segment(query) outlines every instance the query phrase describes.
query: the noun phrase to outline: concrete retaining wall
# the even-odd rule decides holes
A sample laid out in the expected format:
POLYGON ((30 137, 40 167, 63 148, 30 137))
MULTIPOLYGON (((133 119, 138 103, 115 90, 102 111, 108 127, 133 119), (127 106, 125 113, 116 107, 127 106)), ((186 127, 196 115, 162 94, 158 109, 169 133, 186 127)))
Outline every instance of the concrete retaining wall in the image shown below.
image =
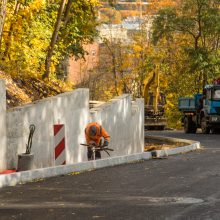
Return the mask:
POLYGON ((6 151, 7 159, 7 168, 17 168, 17 154, 24 153, 26 148, 26 145, 28 141, 29 129, 30 124, 34 124, 36 128, 33 138, 32 153, 34 153, 34 167, 38 168, 54 166, 54 143, 53 124, 65 124, 66 163, 69 164, 86 160, 86 149, 83 148, 78 144, 84 141, 84 130, 89 118, 89 91, 86 89, 79 89, 72 92, 64 93, 64 94, 49 98, 43 100, 35 103, 12 109, 7 113, 7 153, 6 151))
MULTIPOLYGON (((50 167, 55 165, 54 152, 54 133, 53 129, 55 124, 65 124, 66 164, 70 164, 87 161, 87 151, 86 147, 80 145, 80 143, 85 143, 84 129, 89 121, 97 121, 101 123, 106 130, 110 133, 111 139, 110 147, 114 148, 114 152, 111 153, 111 156, 122 156, 144 152, 144 103, 142 99, 138 99, 132 103, 130 95, 123 95, 103 104, 99 102, 98 108, 89 109, 89 89, 78 89, 72 92, 64 93, 57 96, 45 99, 29 104, 11 109, 6 113, 6 102, 4 81, 0 81, 0 98, 1 106, 0 108, 1 116, 0 126, 1 124, 0 155, 0 171, 7 169, 17 169, 18 154, 25 153, 30 131, 29 126, 33 123, 36 128, 33 136, 31 153, 34 153, 34 169, 41 168, 50 167)), ((109 156, 103 152, 103 158, 109 156)))
POLYGON ((7 165, 6 156, 5 158, 6 152, 6 97, 5 86, 5 82, 2 80, 0 80, 0 172, 6 169, 7 165))
POLYGON ((130 133, 132 140, 132 146, 128 152, 128 154, 130 154, 139 153, 144 151, 144 144, 145 146, 144 135, 144 99, 136 99, 136 101, 133 101, 132 104, 131 120, 130 129, 130 133))
MULTIPOLYGON (((119 156, 137 153, 140 153, 144 151, 144 104, 143 99, 138 99, 134 102, 131 101, 131 95, 123 95, 113 99, 108 102, 90 110, 91 116, 90 121, 97 121, 107 130, 111 137, 111 139, 109 147, 113 148, 115 152, 111 152, 111 156, 119 156)), ((105 153, 101 153, 103 158, 108 157, 105 153)))

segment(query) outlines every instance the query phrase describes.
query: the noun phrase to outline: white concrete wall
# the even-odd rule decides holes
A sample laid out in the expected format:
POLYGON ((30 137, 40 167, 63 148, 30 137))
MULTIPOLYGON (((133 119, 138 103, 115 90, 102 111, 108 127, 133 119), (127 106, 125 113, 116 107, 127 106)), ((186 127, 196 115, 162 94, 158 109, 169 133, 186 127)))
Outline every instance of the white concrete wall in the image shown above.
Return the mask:
POLYGON ((0 80, 0 172, 6 169, 7 165, 6 157, 5 157, 7 149, 6 148, 6 95, 5 82, 2 80, 0 80))
MULTIPOLYGON (((143 152, 144 148, 144 104, 143 99, 139 99, 132 103, 130 95, 126 94, 113 99, 106 103, 90 110, 91 116, 89 121, 97 121, 107 130, 111 137, 111 139, 109 147, 113 148, 115 152, 111 152, 111 156, 119 156, 143 152)), ((103 158, 108 157, 104 152, 102 154, 103 158)))
POLYGON ((17 168, 17 154, 24 153, 26 148, 26 145, 28 141, 29 129, 30 124, 33 124, 37 127, 33 136, 32 153, 34 153, 34 168, 40 168, 54 165, 54 145, 53 124, 65 124, 66 158, 67 164, 84 161, 86 160, 86 149, 78 144, 84 141, 84 129, 89 119, 89 93, 88 89, 78 89, 78 90, 42 100, 29 105, 12 109, 7 114, 7 136, 8 140, 7 147, 7 168, 17 168))
POLYGON ((131 124, 131 129, 132 143, 132 147, 129 152, 129 154, 131 154, 142 151, 143 153, 144 149, 144 109, 144 100, 142 99, 136 99, 132 104, 131 124))
MULTIPOLYGON (((8 169, 17 168, 17 155, 25 152, 29 134, 29 127, 32 123, 37 127, 33 136, 32 149, 31 151, 34 155, 34 168, 40 168, 54 166, 54 143, 53 124, 65 124, 66 162, 70 164, 87 160, 87 151, 86 147, 80 145, 80 143, 85 143, 84 130, 88 122, 95 121, 99 121, 109 133, 111 137, 110 145, 114 150, 110 156, 120 156, 138 153, 142 153, 144 149, 144 103, 142 99, 138 99, 132 102, 130 95, 124 95, 115 98, 106 103, 98 105, 96 108, 89 110, 89 89, 80 89, 36 102, 24 106, 11 109, 6 114, 5 103, 5 90, 4 83, 0 80, 1 108, 0 106, 1 116, 1 135, 2 133, 1 144, 0 165, 2 170, 6 168, 8 169), (7 135, 7 149, 6 146, 6 133, 7 135), (5 120, 6 122, 7 134, 5 128, 5 120)), ((104 152, 103 158, 108 157, 104 152)))
POLYGON ((39 102, 21 107, 15 108, 11 110, 7 113, 7 156, 8 168, 17 168, 17 154, 24 153, 26 149, 26 145, 28 142, 29 131, 29 127, 32 123, 37 127, 33 136, 33 142, 31 152, 34 153, 34 163, 36 168, 44 167, 53 165, 52 144, 53 131, 52 128, 52 119, 53 115, 51 111, 51 101, 52 100, 48 99, 43 102, 39 102))
POLYGON ((88 122, 89 118, 89 89, 78 89, 73 92, 60 94, 60 95, 53 99, 54 113, 54 124, 65 124, 65 129, 67 140, 66 138, 67 154, 66 158, 68 165, 75 162, 79 162, 87 160, 87 148, 78 144, 82 143, 86 143, 85 142, 84 130, 88 122))

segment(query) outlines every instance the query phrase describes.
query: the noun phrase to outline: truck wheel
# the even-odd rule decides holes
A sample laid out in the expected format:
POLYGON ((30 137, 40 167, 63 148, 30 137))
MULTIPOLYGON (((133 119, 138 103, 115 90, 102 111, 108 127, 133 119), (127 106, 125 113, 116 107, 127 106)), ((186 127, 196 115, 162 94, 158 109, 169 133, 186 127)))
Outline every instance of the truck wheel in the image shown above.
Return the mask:
POLYGON ((165 130, 165 126, 161 126, 160 129, 161 130, 165 130))
POLYGON ((184 120, 184 129, 185 133, 196 133, 197 128, 195 123, 193 122, 191 117, 185 117, 184 120))
POLYGON ((184 120, 184 129, 185 133, 196 133, 197 128, 195 122, 193 122, 192 117, 185 117, 184 120))
POLYGON ((195 134, 197 130, 196 124, 193 122, 192 121, 191 133, 194 133, 195 134))
POLYGON ((187 117, 185 118, 184 119, 184 129, 185 133, 190 133, 189 130, 189 121, 187 117))
POLYGON ((202 133, 205 134, 209 134, 210 133, 210 129, 207 125, 206 118, 204 117, 202 117, 201 121, 201 125, 202 133))
POLYGON ((219 134, 220 133, 220 129, 218 128, 211 128, 210 131, 212 134, 219 134))

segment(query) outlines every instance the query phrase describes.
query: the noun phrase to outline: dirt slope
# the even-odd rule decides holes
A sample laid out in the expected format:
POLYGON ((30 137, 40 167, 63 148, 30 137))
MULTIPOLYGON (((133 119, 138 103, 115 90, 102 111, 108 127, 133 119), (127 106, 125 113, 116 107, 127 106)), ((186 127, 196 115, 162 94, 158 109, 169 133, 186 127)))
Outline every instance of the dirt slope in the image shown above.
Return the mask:
POLYGON ((12 77, 0 71, 0 79, 1 79, 5 80, 6 86, 6 90, 7 108, 10 108, 22 105, 26 103, 28 103, 41 99, 52 96, 54 96, 61 93, 72 90, 72 85, 69 85, 64 83, 60 81, 54 81, 46 82, 36 78, 32 77, 12 77))

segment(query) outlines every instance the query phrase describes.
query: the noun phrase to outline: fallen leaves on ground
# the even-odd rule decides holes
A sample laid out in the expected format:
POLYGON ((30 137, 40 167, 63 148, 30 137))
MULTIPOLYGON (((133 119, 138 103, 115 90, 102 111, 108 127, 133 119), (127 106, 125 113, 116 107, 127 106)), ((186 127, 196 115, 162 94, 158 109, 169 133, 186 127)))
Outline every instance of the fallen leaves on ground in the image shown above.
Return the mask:
POLYGON ((145 146, 145 151, 161 150, 172 149, 172 148, 181 147, 186 145, 185 143, 181 143, 167 144, 150 143, 146 143, 145 146))

